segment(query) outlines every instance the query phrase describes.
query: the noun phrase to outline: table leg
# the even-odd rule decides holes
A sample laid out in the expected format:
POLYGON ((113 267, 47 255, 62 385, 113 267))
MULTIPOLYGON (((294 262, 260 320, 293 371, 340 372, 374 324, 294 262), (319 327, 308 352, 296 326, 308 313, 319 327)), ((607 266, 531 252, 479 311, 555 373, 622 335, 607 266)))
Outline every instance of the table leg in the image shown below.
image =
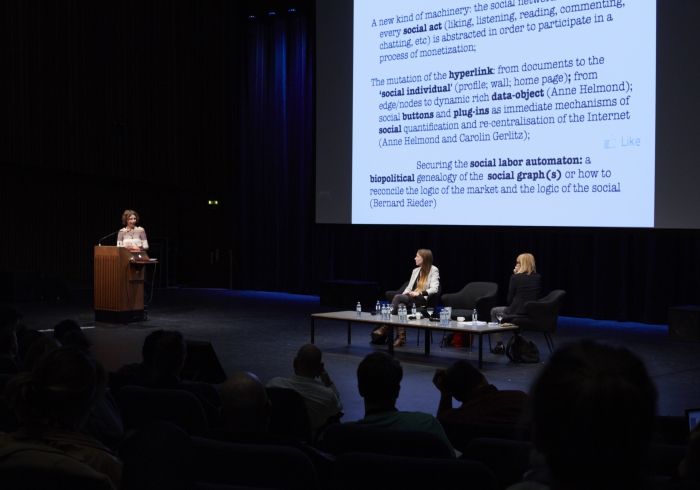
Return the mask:
POLYGON ((353 322, 348 321, 347 327, 348 329, 348 345, 351 345, 351 323, 353 322))
POLYGON ((430 338, 431 330, 427 329, 424 329, 425 337, 425 354, 428 355, 430 354, 430 338))
POLYGON ((483 365, 482 358, 483 357, 482 350, 483 336, 480 332, 479 335, 479 350, 478 365, 478 369, 482 370, 483 365))
POLYGON ((393 340, 394 338, 394 328, 393 324, 389 323, 388 325, 389 329, 388 344, 388 353, 393 356, 394 354, 393 340))
POLYGON ((314 326, 314 317, 311 317, 311 344, 314 344, 315 337, 314 326))

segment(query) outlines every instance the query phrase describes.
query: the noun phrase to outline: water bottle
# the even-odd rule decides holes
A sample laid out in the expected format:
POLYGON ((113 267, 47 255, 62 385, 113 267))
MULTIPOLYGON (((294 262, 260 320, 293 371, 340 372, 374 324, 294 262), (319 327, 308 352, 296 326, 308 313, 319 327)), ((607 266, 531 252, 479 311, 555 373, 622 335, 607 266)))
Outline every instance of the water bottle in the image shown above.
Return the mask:
POLYGON ((472 319, 472 325, 475 326, 477 325, 478 317, 478 313, 476 309, 473 310, 472 319))
POLYGON ((377 301, 375 309, 375 315, 380 315, 381 309, 381 305, 380 301, 377 301))
POLYGON ((439 320, 440 318, 440 326, 443 327, 445 326, 445 310, 441 310, 439 320))
POLYGON ((361 317, 361 304, 362 303, 358 302, 356 308, 356 317, 359 318, 361 317))
POLYGON ((400 306, 399 315, 399 322, 401 323, 405 323, 406 321, 406 307, 403 305, 400 306))
POLYGON ((417 313, 417 308, 415 304, 413 304, 412 307, 412 316, 413 314, 414 318, 418 318, 416 317, 417 313))

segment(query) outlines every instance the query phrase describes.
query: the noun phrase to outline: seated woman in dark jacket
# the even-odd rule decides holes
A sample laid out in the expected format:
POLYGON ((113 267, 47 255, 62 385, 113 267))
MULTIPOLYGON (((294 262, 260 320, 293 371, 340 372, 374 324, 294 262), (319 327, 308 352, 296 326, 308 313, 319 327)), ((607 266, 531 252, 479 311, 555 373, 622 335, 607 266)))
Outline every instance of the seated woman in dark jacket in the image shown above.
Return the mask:
MULTIPOLYGON (((532 254, 525 253, 519 255, 516 261, 516 265, 510 280, 507 300, 510 306, 506 306, 494 307, 491 311, 491 317, 493 322, 498 321, 499 316, 525 314, 524 305, 530 301, 535 301, 540 298, 541 282, 541 277, 536 271, 535 260, 532 254)), ((497 343, 494 352, 499 354, 503 354, 505 350, 503 344, 501 333, 495 333, 494 338, 497 343)))

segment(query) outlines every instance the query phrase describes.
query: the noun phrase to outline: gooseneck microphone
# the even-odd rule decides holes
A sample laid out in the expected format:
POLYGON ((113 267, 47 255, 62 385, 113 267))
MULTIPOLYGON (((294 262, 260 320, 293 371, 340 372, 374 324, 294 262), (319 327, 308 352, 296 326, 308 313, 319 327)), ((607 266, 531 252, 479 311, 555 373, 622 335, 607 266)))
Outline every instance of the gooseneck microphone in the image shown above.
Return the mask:
POLYGON ((119 233, 119 231, 116 231, 100 239, 98 243, 98 246, 101 246, 101 242, 107 238, 108 238, 115 235, 119 233))

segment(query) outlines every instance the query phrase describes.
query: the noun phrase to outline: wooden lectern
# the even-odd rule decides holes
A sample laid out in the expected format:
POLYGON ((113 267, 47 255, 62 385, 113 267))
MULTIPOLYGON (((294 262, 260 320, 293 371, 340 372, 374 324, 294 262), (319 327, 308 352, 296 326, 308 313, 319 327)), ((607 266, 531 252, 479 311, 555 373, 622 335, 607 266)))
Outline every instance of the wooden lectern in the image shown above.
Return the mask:
POLYGON ((108 246, 94 246, 94 298, 95 318, 96 322, 111 323, 126 323, 144 321, 144 289, 146 266, 156 262, 149 260, 145 252, 140 252, 145 260, 141 261, 134 260, 132 252, 124 247, 108 246))

